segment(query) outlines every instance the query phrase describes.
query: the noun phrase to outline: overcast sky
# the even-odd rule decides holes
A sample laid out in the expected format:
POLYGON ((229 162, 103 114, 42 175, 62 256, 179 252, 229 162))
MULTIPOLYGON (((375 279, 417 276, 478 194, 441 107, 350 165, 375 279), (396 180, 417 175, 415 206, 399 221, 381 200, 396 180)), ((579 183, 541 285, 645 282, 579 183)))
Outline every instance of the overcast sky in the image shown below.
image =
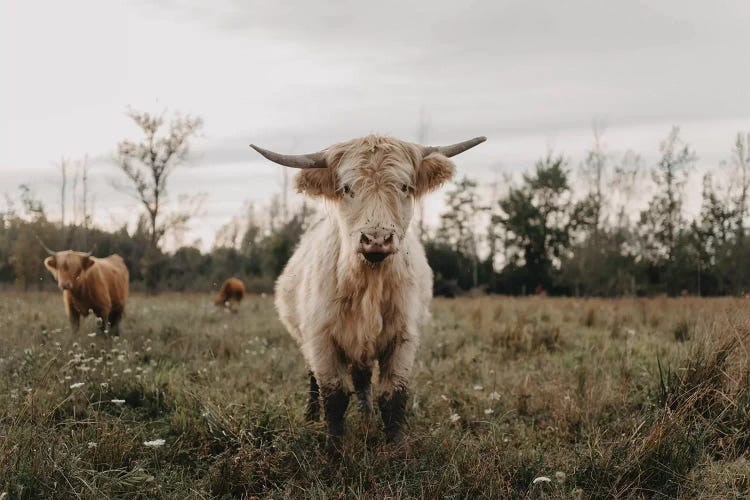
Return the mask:
MULTIPOLYGON (((136 205, 111 189, 110 181, 119 177, 111 162, 118 140, 138 138, 138 131, 125 115, 126 110, 179 111, 200 115, 206 123, 189 165, 175 173, 169 195, 206 193, 204 215, 195 222, 188 241, 198 238, 210 246, 215 229, 242 211, 245 200, 263 201, 281 188, 281 167, 270 164, 247 147, 250 142, 289 152, 314 151, 333 143, 376 131, 415 141, 422 111, 428 120, 428 143, 448 143, 486 134, 488 142, 455 159, 461 171, 487 181, 528 168, 550 148, 565 154, 575 168, 590 143, 593 120, 606 123, 605 142, 613 152, 635 149, 649 162, 655 161, 659 142, 675 123, 699 155, 699 169, 709 168, 728 158, 734 135, 741 130, 750 131, 750 1, 567 1, 405 2, 129 1, 1 1, 0 42, 0 193, 17 194, 19 184, 28 183, 56 216, 59 204, 59 176, 54 164, 61 158, 93 157, 96 223, 106 226, 134 220, 136 205)), ((442 199, 440 192, 429 199, 428 210, 435 218, 442 199)))

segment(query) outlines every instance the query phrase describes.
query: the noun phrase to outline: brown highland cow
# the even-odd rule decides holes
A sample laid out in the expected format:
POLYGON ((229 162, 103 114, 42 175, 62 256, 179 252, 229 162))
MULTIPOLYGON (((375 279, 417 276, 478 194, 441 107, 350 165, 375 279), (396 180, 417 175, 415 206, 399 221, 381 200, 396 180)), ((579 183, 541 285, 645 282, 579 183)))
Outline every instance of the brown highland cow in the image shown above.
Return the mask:
POLYGON ((73 333, 78 333, 80 326, 80 316, 87 317, 91 310, 101 321, 100 328, 102 332, 109 331, 116 335, 119 335, 119 325, 124 312, 129 290, 129 273, 122 258, 117 253, 104 258, 93 257, 91 253, 77 252, 72 250, 55 252, 43 246, 50 255, 43 263, 56 279, 59 287, 63 292, 63 299, 66 313, 69 319, 73 333))

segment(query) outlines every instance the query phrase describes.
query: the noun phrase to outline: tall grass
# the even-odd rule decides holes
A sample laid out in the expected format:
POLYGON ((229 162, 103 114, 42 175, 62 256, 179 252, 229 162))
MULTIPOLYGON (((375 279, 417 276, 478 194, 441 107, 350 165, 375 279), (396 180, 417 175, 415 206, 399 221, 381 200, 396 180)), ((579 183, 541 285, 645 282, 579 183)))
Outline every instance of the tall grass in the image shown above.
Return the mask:
POLYGON ((722 498, 747 496, 750 478, 747 455, 750 444, 750 373, 748 366, 750 315, 744 301, 732 299, 628 299, 614 300, 493 297, 434 301, 432 323, 424 332, 412 382, 407 439, 401 448, 386 445, 378 418, 368 419, 349 409, 342 461, 332 463, 324 452, 324 424, 304 422, 306 376, 299 352, 277 320, 269 297, 251 296, 237 315, 224 314, 201 295, 133 296, 120 338, 89 336, 93 323, 76 338, 69 333, 57 294, 0 294, 0 492, 11 498, 194 497, 477 497, 588 498, 673 496, 722 498))

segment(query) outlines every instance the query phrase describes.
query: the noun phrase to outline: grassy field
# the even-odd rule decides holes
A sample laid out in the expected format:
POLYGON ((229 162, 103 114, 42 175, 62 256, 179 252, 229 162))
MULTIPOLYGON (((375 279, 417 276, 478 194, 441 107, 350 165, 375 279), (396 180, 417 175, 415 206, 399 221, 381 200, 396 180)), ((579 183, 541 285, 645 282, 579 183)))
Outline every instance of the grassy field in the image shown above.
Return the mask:
POLYGON ((120 339, 94 336, 91 318, 79 336, 69 334, 59 294, 3 294, 0 300, 0 493, 13 497, 103 498, 318 497, 584 498, 613 496, 747 498, 750 484, 750 374, 748 370, 750 302, 737 299, 622 299, 618 300, 491 297, 433 301, 433 323, 425 329, 412 382, 406 445, 398 449, 385 445, 379 417, 366 421, 350 404, 342 463, 330 463, 323 450, 324 424, 303 421, 307 382, 301 355, 276 318, 271 297, 250 297, 235 316, 214 308, 209 296, 167 294, 156 297, 132 296, 120 339))

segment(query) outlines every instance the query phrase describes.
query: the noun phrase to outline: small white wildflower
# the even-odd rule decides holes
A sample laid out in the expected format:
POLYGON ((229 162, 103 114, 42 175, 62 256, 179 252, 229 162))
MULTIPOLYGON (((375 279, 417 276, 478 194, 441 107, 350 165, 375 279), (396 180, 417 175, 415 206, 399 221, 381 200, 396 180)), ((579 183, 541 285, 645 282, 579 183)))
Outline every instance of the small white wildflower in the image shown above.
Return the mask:
POLYGON ((483 390, 483 386, 481 385, 474 385, 473 388, 476 391, 481 391, 483 390))
POLYGON ((164 445, 166 440, 162 439, 157 439, 155 440, 149 441, 145 441, 143 444, 148 447, 160 447, 164 445))
POLYGON ((558 482, 564 482, 566 478, 566 474, 562 471, 556 471, 555 473, 555 477, 558 482))
POLYGON ((95 442, 88 442, 87 445, 89 449, 91 449, 97 447, 97 443, 95 442))
POLYGON ((109 384, 106 382, 102 382, 101 384, 100 382, 100 387, 105 389, 108 388, 109 384))
POLYGON ((74 342, 72 345, 73 348, 75 349, 79 348, 79 346, 78 342, 74 342))
POLYGON ((494 410, 492 408, 488 408, 484 410, 484 414, 489 415, 494 413, 494 410))
POLYGON ((500 395, 498 392, 494 391, 491 394, 490 392, 489 399, 492 400, 498 400, 500 399, 500 395))
POLYGON ((634 329, 630 328, 626 329, 626 334, 629 336, 635 336, 636 332, 634 329))
POLYGON ((548 483, 552 481, 551 480, 549 477, 543 476, 539 476, 541 477, 536 477, 532 482, 532 484, 536 484, 544 482, 544 483, 548 483))
POLYGON ((85 385, 84 384, 83 382, 78 382, 70 385, 70 389, 76 389, 81 387, 85 385))
POLYGON ((65 380, 69 380, 72 379, 72 376, 68 375, 64 377, 65 380))
POLYGON ((96 336, 96 332, 92 332, 87 335, 89 337, 94 337, 96 336))
POLYGON ((127 374, 132 373, 132 369, 131 368, 127 368, 122 371, 123 374, 127 374))
POLYGON ((456 413, 454 413, 450 415, 449 420, 454 423, 458 421, 462 417, 456 413))
POLYGON ((448 401, 448 399, 445 395, 441 394, 441 396, 440 396, 443 401, 448 401))
POLYGON ((124 404, 125 402, 125 400, 121 399, 112 399, 110 402, 114 404, 124 404))

